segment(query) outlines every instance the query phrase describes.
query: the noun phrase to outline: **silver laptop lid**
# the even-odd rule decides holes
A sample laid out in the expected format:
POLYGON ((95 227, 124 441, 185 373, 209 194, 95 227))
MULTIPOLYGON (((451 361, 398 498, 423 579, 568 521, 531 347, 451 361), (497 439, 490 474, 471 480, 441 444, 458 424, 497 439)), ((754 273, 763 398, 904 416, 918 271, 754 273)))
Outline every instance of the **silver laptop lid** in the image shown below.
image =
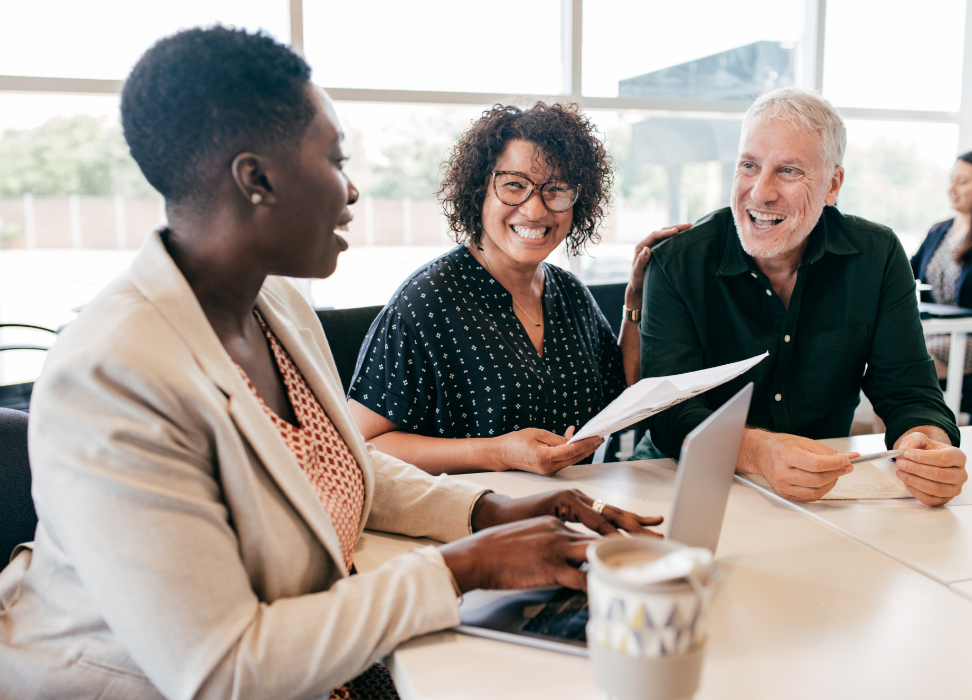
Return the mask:
POLYGON ((753 390, 754 383, 750 382, 686 436, 681 449, 667 538, 691 546, 706 547, 715 553, 718 542, 753 390))

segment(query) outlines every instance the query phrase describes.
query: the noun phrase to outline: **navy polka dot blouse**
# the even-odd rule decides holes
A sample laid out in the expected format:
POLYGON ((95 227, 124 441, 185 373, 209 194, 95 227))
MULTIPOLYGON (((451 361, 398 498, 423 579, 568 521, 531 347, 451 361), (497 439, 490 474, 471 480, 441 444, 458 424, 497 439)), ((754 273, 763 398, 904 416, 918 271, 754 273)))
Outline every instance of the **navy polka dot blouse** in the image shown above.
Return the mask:
POLYGON ((372 325, 360 352, 349 396, 408 432, 451 438, 493 437, 524 428, 540 428, 562 435, 570 425, 580 428, 625 389, 621 354, 615 336, 587 288, 575 276, 555 266, 542 263, 545 280, 543 299, 545 327, 542 358, 537 352, 513 310, 512 297, 462 245, 412 274, 400 287, 372 325))

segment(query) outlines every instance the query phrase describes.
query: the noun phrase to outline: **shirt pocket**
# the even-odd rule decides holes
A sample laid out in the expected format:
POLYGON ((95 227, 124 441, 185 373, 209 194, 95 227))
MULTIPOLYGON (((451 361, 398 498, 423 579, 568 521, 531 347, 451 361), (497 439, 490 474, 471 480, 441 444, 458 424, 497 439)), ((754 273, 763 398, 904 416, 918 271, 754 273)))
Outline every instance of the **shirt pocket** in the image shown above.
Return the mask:
POLYGON ((806 334, 801 339, 802 369, 807 404, 817 407, 833 407, 856 400, 860 393, 861 379, 864 373, 869 347, 868 329, 866 323, 833 330, 806 334))

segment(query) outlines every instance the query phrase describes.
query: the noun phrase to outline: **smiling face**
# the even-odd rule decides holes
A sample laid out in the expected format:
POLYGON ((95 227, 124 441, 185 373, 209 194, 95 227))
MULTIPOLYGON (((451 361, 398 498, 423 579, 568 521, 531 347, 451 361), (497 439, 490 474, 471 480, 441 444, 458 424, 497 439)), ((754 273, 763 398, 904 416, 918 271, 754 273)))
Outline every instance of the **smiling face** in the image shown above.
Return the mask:
MULTIPOLYGON (((573 218, 572 208, 560 213, 549 212, 539 193, 535 191, 524 203, 517 206, 507 205, 497 198, 493 182, 490 182, 482 209, 483 234, 482 245, 487 251, 487 256, 494 258, 504 256, 508 264, 519 266, 536 266, 550 255, 570 233, 573 218)), ((543 154, 533 143, 521 140, 510 141, 491 170, 498 171, 512 171, 524 174, 537 185, 564 176, 560 173, 552 171, 546 162, 543 154)))
POLYGON ((819 219, 824 206, 835 204, 843 178, 843 168, 826 163, 820 138, 796 125, 780 119, 771 119, 752 125, 743 135, 732 191, 731 206, 738 234, 744 250, 755 259, 779 259, 802 254, 803 245, 819 219))
POLYGON ((316 108, 316 115, 307 130, 296 153, 279 163, 273 178, 278 220, 273 245, 279 261, 275 273, 306 278, 324 278, 335 272, 338 255, 348 247, 347 241, 335 231, 350 222, 353 216, 347 206, 357 201, 358 192, 343 171, 345 156, 342 147, 343 134, 329 97, 322 91, 308 85, 308 95, 316 108))
POLYGON ((962 160, 956 160, 951 177, 951 183, 948 193, 952 208, 958 212, 967 214, 972 212, 972 165, 962 160))

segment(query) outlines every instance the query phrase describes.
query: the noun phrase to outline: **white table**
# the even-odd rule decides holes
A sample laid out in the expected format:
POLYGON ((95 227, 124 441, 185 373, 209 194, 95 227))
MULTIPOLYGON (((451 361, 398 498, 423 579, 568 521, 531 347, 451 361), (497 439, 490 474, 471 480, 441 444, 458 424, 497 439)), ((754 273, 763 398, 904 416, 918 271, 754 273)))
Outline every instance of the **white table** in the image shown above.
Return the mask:
MULTIPOLYGON (((961 593, 972 599, 972 501, 969 497, 972 486, 967 485, 961 497, 955 500, 962 505, 951 504, 938 508, 924 506, 915 499, 868 501, 820 501, 808 504, 778 500, 787 506, 812 517, 961 593)), ((847 452, 874 453, 885 449, 883 434, 822 440, 825 445, 847 452)), ((972 454, 972 427, 960 428, 964 453, 972 454)), ((889 465, 885 470, 893 472, 893 467, 889 465)))
MULTIPOLYGON (((728 577, 713 606, 710 639, 698 699, 863 698, 969 698, 969 668, 972 652, 972 602, 940 583, 792 507, 769 498, 742 483, 734 483, 716 560, 728 577)), ((584 659, 446 632, 415 639, 399 647, 388 660, 403 698, 592 698, 596 697, 589 665, 584 659)), ((671 460, 572 466, 551 479, 519 472, 465 475, 464 479, 516 497, 565 486, 577 486, 592 496, 644 514, 667 514, 675 478, 671 460)), ((422 542, 366 532, 354 556, 359 569, 366 570, 422 542)))
POLYGON ((972 333, 972 318, 936 318, 921 320, 924 335, 939 334, 950 334, 950 351, 945 393, 945 403, 952 411, 954 415, 958 418, 960 408, 966 349, 966 334, 972 333))

